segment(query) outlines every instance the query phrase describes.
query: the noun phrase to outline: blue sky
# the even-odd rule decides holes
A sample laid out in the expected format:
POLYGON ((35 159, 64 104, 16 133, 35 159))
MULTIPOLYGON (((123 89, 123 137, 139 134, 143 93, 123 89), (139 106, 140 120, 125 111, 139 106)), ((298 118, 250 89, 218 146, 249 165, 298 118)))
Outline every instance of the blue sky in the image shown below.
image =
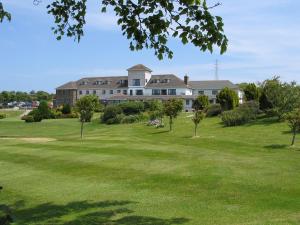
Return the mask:
MULTIPOLYGON (((128 40, 122 36, 120 30, 116 24, 116 20, 112 13, 100 14, 100 1, 90 1, 88 9, 87 22, 85 29, 85 35, 79 45, 71 39, 65 38, 61 41, 56 40, 50 28, 53 24, 52 17, 46 13, 45 7, 50 0, 43 0, 39 6, 34 6, 31 0, 2 0, 5 8, 12 13, 12 21, 0 24, 0 90, 19 90, 23 91, 38 90, 54 91, 56 87, 70 80, 76 80, 84 76, 90 76, 127 75, 126 69, 135 64, 142 63, 151 68, 155 74, 168 73, 173 73, 182 78, 187 73, 192 80, 201 80, 214 79, 214 65, 217 58, 219 62, 219 78, 232 80, 234 82, 252 82, 261 81, 276 75, 281 76, 282 80, 289 81, 295 80, 300 82, 300 19, 299 15, 300 1, 292 0, 253 0, 249 1, 227 0, 220 0, 221 6, 213 10, 213 14, 222 16, 225 24, 225 31, 230 41, 228 52, 220 57, 218 51, 212 54, 202 52, 191 45, 182 45, 179 40, 171 39, 169 45, 175 53, 172 60, 167 59, 160 61, 155 57, 152 50, 143 50, 139 52, 131 52, 128 47, 128 40)), ((208 0, 208 4, 213 4, 217 1, 208 0)))

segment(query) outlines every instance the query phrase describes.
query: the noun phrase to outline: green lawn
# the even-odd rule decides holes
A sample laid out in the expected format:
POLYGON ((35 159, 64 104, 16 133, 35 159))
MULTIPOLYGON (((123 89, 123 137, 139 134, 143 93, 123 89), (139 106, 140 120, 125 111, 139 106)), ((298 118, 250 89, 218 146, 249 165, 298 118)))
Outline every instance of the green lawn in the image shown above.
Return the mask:
POLYGON ((16 224, 21 225, 33 224, 46 225, 62 224, 73 225, 166 225, 186 224, 203 225, 250 224, 273 225, 300 224, 300 148, 288 148, 291 139, 288 126, 284 123, 276 123, 271 120, 261 120, 252 124, 233 128, 223 128, 219 118, 205 119, 199 129, 200 138, 191 138, 194 126, 185 113, 175 121, 174 132, 170 133, 165 129, 156 129, 142 124, 109 126, 100 124, 96 120, 85 126, 85 136, 83 141, 79 140, 80 123, 75 119, 55 120, 46 120, 40 123, 27 124, 17 119, 8 118, 0 121, 0 183, 5 188, 0 195, 0 203, 10 206, 16 224))

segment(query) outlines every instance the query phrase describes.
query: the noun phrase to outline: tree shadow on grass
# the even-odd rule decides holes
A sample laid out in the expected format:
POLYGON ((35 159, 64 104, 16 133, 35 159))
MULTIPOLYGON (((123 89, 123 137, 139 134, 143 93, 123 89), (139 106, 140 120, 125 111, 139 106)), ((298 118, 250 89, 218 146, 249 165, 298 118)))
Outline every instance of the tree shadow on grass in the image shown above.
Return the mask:
POLYGON ((61 205, 50 203, 41 204, 31 208, 14 209, 13 211, 15 216, 14 220, 16 224, 20 224, 53 225, 174 225, 183 224, 189 221, 187 218, 176 218, 166 219, 154 217, 133 215, 134 211, 127 208, 130 204, 134 204, 137 202, 125 201, 105 201, 93 203, 94 202, 80 201, 77 202, 72 202, 65 205, 61 205))
POLYGON ((286 149, 290 146, 283 144, 274 144, 270 145, 264 146, 264 148, 272 150, 285 149, 286 149))

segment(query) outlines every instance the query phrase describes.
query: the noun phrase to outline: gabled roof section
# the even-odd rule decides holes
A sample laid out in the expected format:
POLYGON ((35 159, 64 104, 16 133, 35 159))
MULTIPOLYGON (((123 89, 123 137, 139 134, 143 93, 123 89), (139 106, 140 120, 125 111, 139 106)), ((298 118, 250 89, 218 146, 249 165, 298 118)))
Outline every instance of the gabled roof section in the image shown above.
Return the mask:
POLYGON ((66 83, 61 86, 60 86, 55 89, 60 90, 68 90, 66 89, 71 90, 75 90, 77 89, 77 85, 76 82, 71 81, 71 82, 66 83))
POLYGON ((129 71, 145 71, 152 72, 152 70, 151 69, 147 67, 142 64, 138 64, 126 70, 129 71))
POLYGON ((233 89, 239 89, 239 87, 228 80, 210 80, 208 81, 190 81, 189 84, 190 85, 192 89, 196 89, 211 90, 220 90, 226 87, 233 89))
POLYGON ((184 83, 184 81, 172 74, 166 74, 162 75, 152 75, 151 78, 145 87, 146 88, 185 88, 189 87, 184 83))

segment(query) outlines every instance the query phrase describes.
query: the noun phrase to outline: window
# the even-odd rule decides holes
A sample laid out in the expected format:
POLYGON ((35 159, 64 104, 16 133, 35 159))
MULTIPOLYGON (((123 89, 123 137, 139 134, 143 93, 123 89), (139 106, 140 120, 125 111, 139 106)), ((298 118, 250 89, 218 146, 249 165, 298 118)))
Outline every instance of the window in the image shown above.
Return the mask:
POLYGON ((102 81, 95 81, 95 83, 93 84, 97 85, 101 85, 102 83, 102 81))
POLYGON ((80 95, 82 95, 82 91, 80 89, 79 94, 80 95))
POLYGON ((113 94, 113 90, 110 90, 110 94, 113 94))
POLYGON ((121 90, 117 90, 117 93, 121 93, 121 90))
POLYGON ((89 95, 89 90, 86 90, 86 95, 89 95))
POLYGON ((130 90, 130 94, 132 97, 133 93, 133 90, 130 90))
POLYGON ((212 95, 217 95, 218 94, 218 90, 212 90, 212 95))
POLYGON ((166 89, 162 89, 161 91, 161 95, 167 95, 167 90, 166 89))
POLYGON ((127 90, 123 90, 123 94, 126 95, 127 95, 127 90))
POLYGON ((152 95, 160 95, 160 89, 152 89, 152 95))
POLYGON ((186 106, 189 106, 190 104, 190 100, 187 99, 186 102, 186 106))
POLYGON ((132 86, 140 86, 140 79, 133 79, 132 82, 132 86))
POLYGON ((102 94, 105 95, 106 94, 106 90, 102 90, 102 94))
POLYGON ((168 95, 176 95, 176 89, 168 89, 168 95))
POLYGON ((136 90, 136 95, 143 95, 143 90, 136 90))
POLYGON ((204 91, 198 91, 199 96, 200 95, 204 95, 204 91))
POLYGON ((93 94, 96 95, 96 90, 93 90, 93 94))

